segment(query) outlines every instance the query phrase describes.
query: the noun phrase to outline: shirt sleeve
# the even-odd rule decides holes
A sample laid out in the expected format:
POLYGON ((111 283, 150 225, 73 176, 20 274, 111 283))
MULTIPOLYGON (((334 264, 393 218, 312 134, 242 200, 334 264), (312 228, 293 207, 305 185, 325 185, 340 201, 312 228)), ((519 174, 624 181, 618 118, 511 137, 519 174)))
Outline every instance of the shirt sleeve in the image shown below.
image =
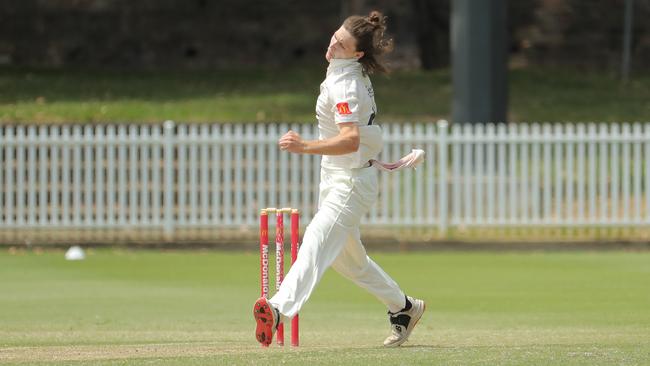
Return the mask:
POLYGON ((332 95, 334 118, 335 123, 340 123, 359 122, 359 110, 358 83, 354 80, 341 80, 334 84, 332 95))

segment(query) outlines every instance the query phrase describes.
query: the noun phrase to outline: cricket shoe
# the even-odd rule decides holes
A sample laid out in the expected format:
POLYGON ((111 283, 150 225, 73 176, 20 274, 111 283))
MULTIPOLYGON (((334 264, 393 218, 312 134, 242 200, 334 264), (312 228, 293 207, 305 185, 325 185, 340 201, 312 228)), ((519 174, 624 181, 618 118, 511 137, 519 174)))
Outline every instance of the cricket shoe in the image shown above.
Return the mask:
POLYGON ((399 312, 395 313, 388 312, 391 326, 391 334, 385 339, 383 343, 385 347, 397 347, 406 342, 413 329, 419 321, 425 310, 426 306, 423 300, 415 299, 411 297, 407 297, 407 306, 399 312), (410 302, 410 309, 408 305, 410 302))
POLYGON ((257 325, 255 333, 257 341, 261 343, 263 346, 267 347, 272 343, 273 337, 278 325, 280 316, 279 315, 279 311, 270 304, 266 298, 261 297, 254 304, 253 314, 257 325))

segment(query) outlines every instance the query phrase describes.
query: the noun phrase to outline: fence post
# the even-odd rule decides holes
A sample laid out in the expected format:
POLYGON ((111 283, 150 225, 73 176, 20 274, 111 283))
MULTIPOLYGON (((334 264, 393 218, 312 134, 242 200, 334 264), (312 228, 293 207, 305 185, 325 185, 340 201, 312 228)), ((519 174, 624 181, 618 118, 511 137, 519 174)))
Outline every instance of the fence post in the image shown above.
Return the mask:
POLYGON ((438 196, 439 221, 438 223, 439 233, 441 237, 445 237, 447 229, 448 198, 447 191, 447 172, 448 168, 447 164, 448 160, 447 158, 448 144, 447 137, 448 139, 448 122, 445 120, 439 120, 437 124, 438 126, 438 155, 439 185, 438 196))
POLYGON ((164 188, 164 235, 166 240, 169 241, 173 239, 174 223, 174 165, 173 132, 175 125, 173 121, 167 119, 164 123, 164 188))

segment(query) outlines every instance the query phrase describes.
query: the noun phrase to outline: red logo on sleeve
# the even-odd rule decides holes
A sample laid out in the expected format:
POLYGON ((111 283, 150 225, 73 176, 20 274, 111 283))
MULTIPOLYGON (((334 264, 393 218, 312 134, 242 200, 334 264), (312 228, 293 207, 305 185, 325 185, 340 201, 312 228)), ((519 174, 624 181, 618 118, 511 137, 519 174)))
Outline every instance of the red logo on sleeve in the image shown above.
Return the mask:
POLYGON ((337 103, 336 106, 337 110, 340 115, 347 115, 351 114, 348 103, 347 102, 337 103))

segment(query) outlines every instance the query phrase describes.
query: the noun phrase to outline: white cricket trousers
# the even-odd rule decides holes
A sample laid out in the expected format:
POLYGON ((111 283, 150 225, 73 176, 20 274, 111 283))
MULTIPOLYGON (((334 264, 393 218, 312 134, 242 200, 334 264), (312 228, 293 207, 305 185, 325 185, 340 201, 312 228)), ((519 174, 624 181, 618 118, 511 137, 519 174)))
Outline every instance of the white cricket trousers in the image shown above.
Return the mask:
POLYGON ((349 169, 336 169, 322 167, 318 211, 306 229, 297 259, 285 277, 278 291, 269 301, 283 316, 290 318, 300 311, 327 269, 331 266, 338 272, 375 296, 388 307, 389 311, 396 312, 405 307, 405 295, 394 280, 369 258, 361 241, 359 227, 361 218, 376 201, 378 194, 377 171, 373 168, 349 169))

